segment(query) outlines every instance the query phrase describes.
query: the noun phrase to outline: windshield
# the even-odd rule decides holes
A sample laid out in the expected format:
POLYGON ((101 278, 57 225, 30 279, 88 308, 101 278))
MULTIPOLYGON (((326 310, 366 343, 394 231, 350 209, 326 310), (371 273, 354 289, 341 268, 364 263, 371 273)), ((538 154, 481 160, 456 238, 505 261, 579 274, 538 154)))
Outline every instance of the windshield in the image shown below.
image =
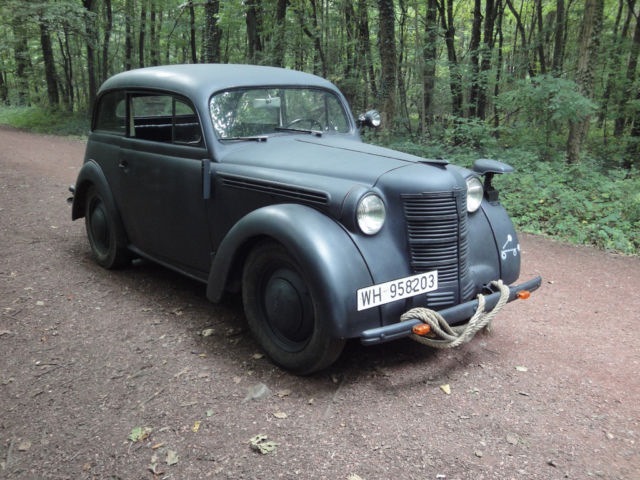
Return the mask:
POLYGON ((248 89, 224 91, 213 96, 210 102, 210 112, 215 130, 220 139, 254 139, 277 132, 288 131, 312 133, 348 133, 350 129, 348 117, 338 97, 329 91, 307 88, 252 88, 248 89))

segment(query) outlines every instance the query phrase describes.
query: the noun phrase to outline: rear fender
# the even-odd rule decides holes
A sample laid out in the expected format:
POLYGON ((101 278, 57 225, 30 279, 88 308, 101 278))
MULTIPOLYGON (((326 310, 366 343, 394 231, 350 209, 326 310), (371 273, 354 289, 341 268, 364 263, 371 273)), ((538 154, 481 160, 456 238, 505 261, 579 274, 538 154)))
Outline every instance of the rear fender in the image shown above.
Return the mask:
POLYGON ((107 208, 109 209, 113 219, 118 225, 117 232, 121 232, 122 238, 118 239, 121 245, 127 245, 128 243, 123 225, 110 188, 106 178, 100 166, 94 160, 89 160, 83 164, 76 181, 71 210, 72 220, 76 220, 85 216, 85 208, 87 192, 92 185, 97 188, 107 208))
POLYGON ((251 246, 261 239, 269 238, 282 244, 303 269, 304 276, 318 294, 319 317, 331 323, 332 334, 340 338, 356 337, 370 325, 380 325, 379 308, 357 312, 356 289, 372 284, 372 278, 365 262, 350 236, 337 222, 314 209, 298 204, 281 204, 261 208, 248 214, 237 222, 224 238, 212 263, 207 290, 207 297, 214 302, 219 301, 232 275, 239 273, 251 246))

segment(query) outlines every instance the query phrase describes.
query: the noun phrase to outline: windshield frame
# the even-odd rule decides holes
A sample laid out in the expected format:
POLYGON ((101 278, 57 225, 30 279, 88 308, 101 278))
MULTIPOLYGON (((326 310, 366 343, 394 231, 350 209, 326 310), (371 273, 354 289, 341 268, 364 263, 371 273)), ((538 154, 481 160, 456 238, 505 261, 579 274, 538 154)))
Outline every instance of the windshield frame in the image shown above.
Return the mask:
MULTIPOLYGON (((218 141, 224 143, 247 140, 255 141, 258 136, 261 140, 274 136, 310 134, 320 137, 325 134, 353 136, 355 129, 355 124, 349 106, 341 93, 337 90, 308 85, 246 85, 241 87, 228 88, 214 92, 209 98, 207 104, 207 112, 212 126, 213 133, 218 141), (255 122, 254 126, 265 125, 264 129, 255 129, 251 131, 245 131, 240 134, 231 134, 232 129, 237 127, 239 117, 248 113, 238 111, 248 105, 239 106, 245 94, 250 93, 255 95, 263 92, 262 98, 255 98, 253 108, 257 114, 261 108, 269 109, 271 104, 276 115, 270 123, 255 122), (308 92, 313 99, 319 94, 323 104, 316 102, 314 108, 324 120, 324 124, 312 118, 312 111, 306 112, 309 117, 299 117, 291 113, 291 96, 298 92, 308 92), (233 113, 233 118, 229 118, 226 125, 219 121, 219 116, 213 112, 214 100, 224 94, 240 94, 230 108, 226 108, 225 112, 233 113), (278 92, 278 96, 269 96, 270 92, 278 92), (291 123, 301 123, 300 127, 291 123)), ((252 117, 249 113, 248 118, 256 118, 259 116, 252 117)))

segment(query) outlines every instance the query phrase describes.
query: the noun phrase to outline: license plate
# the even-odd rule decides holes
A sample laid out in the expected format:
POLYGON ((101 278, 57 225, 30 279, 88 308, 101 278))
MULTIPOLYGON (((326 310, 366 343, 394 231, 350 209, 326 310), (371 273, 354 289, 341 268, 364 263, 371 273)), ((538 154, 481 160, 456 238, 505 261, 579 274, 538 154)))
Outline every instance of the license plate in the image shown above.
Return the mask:
POLYGON ((367 287, 357 290, 357 310, 359 311, 375 307, 395 301, 415 296, 421 294, 437 290, 438 286, 438 273, 435 269, 434 271, 427 272, 367 287))

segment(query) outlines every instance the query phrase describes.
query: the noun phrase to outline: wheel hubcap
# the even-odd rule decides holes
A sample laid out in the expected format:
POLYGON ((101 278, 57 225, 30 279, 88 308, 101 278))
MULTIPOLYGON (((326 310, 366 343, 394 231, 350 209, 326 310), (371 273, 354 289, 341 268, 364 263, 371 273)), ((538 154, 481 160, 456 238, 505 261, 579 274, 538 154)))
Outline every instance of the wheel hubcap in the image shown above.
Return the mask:
POLYGON ((108 249, 109 243, 109 229, 105 211, 102 204, 98 203, 91 211, 91 232, 95 245, 99 250, 104 251, 108 249))
POLYGON ((299 344, 308 340, 313 330, 313 308, 309 293, 303 280, 297 273, 287 269, 279 269, 272 274, 265 286, 265 313, 272 330, 279 338, 290 344, 299 344))

